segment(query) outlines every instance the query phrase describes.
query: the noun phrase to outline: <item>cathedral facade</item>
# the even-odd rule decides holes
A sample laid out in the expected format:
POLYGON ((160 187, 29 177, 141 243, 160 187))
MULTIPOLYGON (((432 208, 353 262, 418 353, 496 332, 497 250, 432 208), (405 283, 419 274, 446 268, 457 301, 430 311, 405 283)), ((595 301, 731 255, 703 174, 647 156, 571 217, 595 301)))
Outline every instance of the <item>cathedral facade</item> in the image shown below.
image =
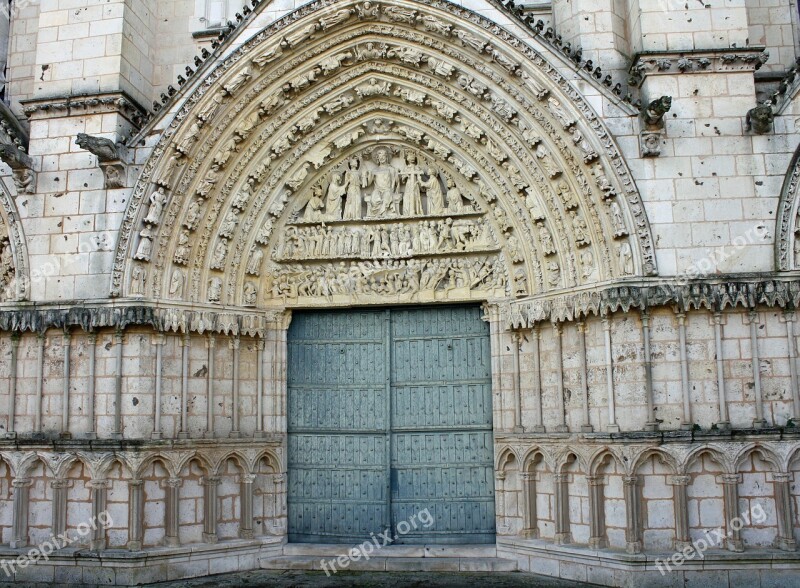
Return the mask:
POLYGON ((320 568, 319 554, 337 555, 389 531, 398 548, 368 562, 350 557, 348 569, 514 569, 607 586, 800 586, 800 396, 797 309, 800 299, 800 99, 798 5, 792 0, 558 0, 520 4, 490 0, 250 0, 243 6, 229 0, 2 0, 0 7, 5 83, 0 115, 0 565, 0 581, 125 585, 256 569, 320 568))

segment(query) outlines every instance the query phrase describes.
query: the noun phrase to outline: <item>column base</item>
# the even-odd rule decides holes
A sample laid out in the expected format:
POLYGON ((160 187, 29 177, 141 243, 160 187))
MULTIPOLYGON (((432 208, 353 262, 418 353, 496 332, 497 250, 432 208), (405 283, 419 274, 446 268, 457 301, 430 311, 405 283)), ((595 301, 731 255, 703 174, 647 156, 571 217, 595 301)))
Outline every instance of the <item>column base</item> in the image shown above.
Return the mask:
POLYGON ((607 548, 608 544, 607 540, 603 537, 591 537, 588 544, 590 549, 602 549, 607 548))
POLYGON ((122 438, 122 433, 120 432, 112 432, 110 436, 111 438, 112 439, 117 440, 121 440, 122 438))
POLYGON ((680 429, 686 431, 690 431, 694 429, 694 423, 685 423, 685 422, 680 424, 680 429))
POLYGON ((89 551, 98 551, 105 550, 107 545, 105 540, 92 540, 89 545, 89 551))
POLYGON ((715 424, 717 428, 717 429, 726 431, 731 430, 731 426, 730 422, 726 421, 722 421, 715 424))
POLYGON ((726 548, 730 551, 734 552, 739 553, 744 551, 744 547, 742 539, 726 539, 726 548))
POLYGON ((257 439, 261 439, 266 438, 267 435, 266 432, 262 431, 256 431, 253 436, 253 438, 257 439))
POLYGON ((203 542, 206 543, 210 544, 214 544, 218 543, 218 538, 217 534, 210 534, 204 533, 202 534, 203 542))
POLYGON ((581 432, 584 433, 590 433, 594 432, 594 429, 592 425, 588 424, 585 424, 581 426, 581 432))
POLYGON ((638 541, 634 542, 626 542, 626 553, 633 555, 641 553, 643 549, 641 542, 638 541))
POLYGON ((153 431, 151 435, 151 439, 156 440, 162 439, 163 435, 162 432, 157 432, 153 431))
POLYGON ((688 547, 694 548, 692 542, 688 540, 673 540, 673 547, 675 551, 682 551, 688 547))
POLYGON ((17 433, 12 431, 13 432, 8 432, 5 434, 5 438, 8 439, 16 439, 17 437, 17 433))
POLYGON ((620 432, 620 428, 618 424, 614 423, 613 423, 606 425, 606 431, 614 433, 615 432, 620 432))
POLYGON ((537 433, 545 433, 546 429, 544 425, 534 425, 530 430, 530 432, 537 433))
POLYGON ((516 433, 524 433, 525 431, 523 427, 521 426, 516 426, 513 428, 513 432, 516 433))
POLYGON ((177 439, 189 439, 189 433, 187 432, 179 432, 177 436, 177 439))
POLYGON ((142 542, 140 541, 132 541, 127 544, 127 549, 132 552, 142 551, 142 542))
POLYGON ((91 431, 84 434, 85 439, 87 439, 92 440, 97 439, 97 435, 95 431, 91 431))
POLYGON ((654 421, 652 422, 647 422, 644 427, 644 430, 648 432, 653 432, 658 431, 659 427, 659 423, 654 421))
POLYGON ((571 533, 555 533, 554 540, 557 545, 564 545, 571 544, 572 540, 571 533))
POLYGON ((552 428, 552 432, 559 433, 564 433, 569 432, 569 427, 565 424, 559 424, 552 428))
POLYGON ((178 537, 165 536, 164 541, 164 545, 167 547, 179 547, 180 545, 180 541, 178 537))
POLYGON ((72 434, 69 432, 62 432, 59 434, 59 438, 61 439, 68 440, 73 438, 72 434))
POLYGON ((537 529, 526 529, 522 530, 520 534, 523 538, 530 539, 538 539, 540 535, 538 527, 537 529))
POLYGON ((239 533, 239 538, 244 539, 254 539, 255 535, 254 530, 250 529, 248 530, 241 530, 239 533))
POLYGON ((777 538, 775 542, 775 547, 781 550, 786 551, 793 552, 797 550, 797 542, 793 539, 781 538, 777 538))
POLYGON ((767 424, 765 420, 763 419, 754 419, 752 423, 752 427, 755 429, 759 429, 766 428, 767 424))
POLYGON ((28 544, 26 540, 12 540, 9 545, 11 549, 15 549, 24 548, 28 546, 28 544))
POLYGON ((229 434, 229 438, 234 438, 234 439, 243 437, 240 431, 231 431, 229 434))
POLYGON ((203 433, 203 437, 207 439, 213 439, 216 437, 216 433, 213 431, 207 431, 203 433))

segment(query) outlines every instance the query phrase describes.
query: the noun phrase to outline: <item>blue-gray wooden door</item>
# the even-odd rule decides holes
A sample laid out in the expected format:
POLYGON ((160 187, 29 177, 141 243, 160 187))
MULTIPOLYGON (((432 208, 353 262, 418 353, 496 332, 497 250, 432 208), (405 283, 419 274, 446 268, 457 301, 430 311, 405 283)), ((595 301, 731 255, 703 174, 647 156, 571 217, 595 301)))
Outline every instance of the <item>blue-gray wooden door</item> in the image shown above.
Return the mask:
POLYGON ((289 477, 288 494, 290 542, 345 542, 362 540, 391 528, 397 543, 489 543, 495 540, 490 354, 488 328, 476 307, 432 307, 424 308, 365 311, 296 312, 289 331, 288 380, 289 477), (435 520, 430 528, 420 523, 420 513, 426 510, 435 520))

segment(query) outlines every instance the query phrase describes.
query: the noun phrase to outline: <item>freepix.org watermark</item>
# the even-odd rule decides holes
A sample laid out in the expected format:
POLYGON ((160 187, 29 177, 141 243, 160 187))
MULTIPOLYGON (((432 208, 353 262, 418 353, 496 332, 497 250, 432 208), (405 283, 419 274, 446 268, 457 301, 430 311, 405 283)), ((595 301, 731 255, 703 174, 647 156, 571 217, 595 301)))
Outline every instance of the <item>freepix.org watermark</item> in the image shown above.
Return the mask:
POLYGON ((390 528, 379 534, 371 533, 370 539, 350 549, 348 553, 329 560, 320 560, 320 566, 328 577, 338 572, 337 568, 345 569, 353 562, 363 559, 368 562, 373 553, 394 542, 400 537, 418 529, 420 525, 426 529, 431 529, 435 520, 427 508, 413 515, 406 521, 399 522, 396 526, 396 534, 392 534, 390 528))
POLYGON ((13 560, 0 560, 0 567, 8 578, 16 574, 17 569, 23 569, 42 560, 49 561, 49 556, 55 551, 69 546, 80 541, 99 528, 107 529, 113 526, 113 520, 108 512, 104 511, 91 519, 78 525, 73 536, 66 532, 51 538, 13 560))
POLYGON ((705 551, 716 546, 720 546, 726 538, 730 538, 733 532, 753 523, 760 524, 767 520, 767 514, 760 504, 756 504, 749 513, 745 512, 741 516, 733 518, 729 523, 727 532, 721 527, 711 530, 703 530, 703 536, 694 540, 688 545, 665 560, 656 558, 654 562, 662 576, 671 571, 676 567, 680 567, 687 561, 697 558, 704 559, 705 551))

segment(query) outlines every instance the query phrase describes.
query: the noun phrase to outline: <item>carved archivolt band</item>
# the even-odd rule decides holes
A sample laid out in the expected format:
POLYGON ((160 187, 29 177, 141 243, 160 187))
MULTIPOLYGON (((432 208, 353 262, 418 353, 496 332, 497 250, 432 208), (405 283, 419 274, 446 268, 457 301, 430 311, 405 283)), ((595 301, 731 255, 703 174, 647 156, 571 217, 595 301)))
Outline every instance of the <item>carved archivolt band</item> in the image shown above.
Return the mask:
POLYGON ((800 182, 800 146, 798 146, 787 172, 782 189, 776 222, 775 256, 778 271, 785 271, 797 269, 800 262, 800 222, 800 193, 798 189, 800 182))
MULTIPOLYGON (((330 12, 324 3, 310 4, 256 36, 219 66, 181 109, 145 165, 125 217, 115 264, 112 295, 123 294, 123 271, 127 276, 126 295, 243 306, 272 304, 273 297, 286 291, 274 286, 275 276, 285 276, 275 251, 284 249, 285 228, 302 213, 322 226, 327 219, 323 195, 340 188, 331 178, 347 172, 347 162, 382 143, 397 150, 389 164, 400 176, 394 197, 420 198, 421 223, 448 222, 448 212, 435 206, 440 192, 457 191, 476 206, 500 250, 505 297, 512 298, 627 276, 654 274, 655 266, 649 227, 638 195, 613 141, 579 95, 539 55, 471 12, 443 3, 435 10, 419 2, 398 4, 340 3, 330 12), (414 162, 403 161, 407 152, 414 153, 414 162)), ((316 294, 329 297, 327 271, 338 280, 347 269, 369 283, 375 275, 412 288, 429 260, 410 260, 403 276, 387 279, 382 268, 352 262, 353 253, 346 245, 321 247, 342 253, 326 254, 314 280, 316 294)), ((441 291, 466 280, 449 275, 437 282, 441 291)), ((375 199, 377 187, 364 185, 362 197, 375 199)), ((461 262, 480 274, 480 265, 472 258, 461 262)), ((399 219, 416 235, 415 220, 399 219)), ((309 238, 323 234, 321 226, 308 233, 309 238)), ((377 221, 397 220, 391 214, 377 221)), ((470 257, 466 248, 457 257, 470 257)))
POLYGON ((4 186, 0 186, 0 248, 0 301, 22 301, 28 299, 30 292, 30 281, 27 248, 18 213, 13 199, 4 186))

